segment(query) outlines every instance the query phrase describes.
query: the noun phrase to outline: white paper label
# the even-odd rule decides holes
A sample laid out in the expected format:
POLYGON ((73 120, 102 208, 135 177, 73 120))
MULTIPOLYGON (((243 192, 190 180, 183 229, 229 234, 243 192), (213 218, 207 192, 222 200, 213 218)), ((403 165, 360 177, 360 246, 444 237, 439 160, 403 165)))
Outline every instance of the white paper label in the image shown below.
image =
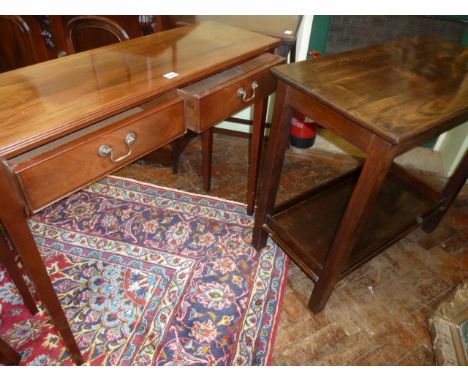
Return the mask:
POLYGON ((290 35, 293 33, 293 32, 289 30, 287 30, 283 32, 285 33, 283 34, 290 35))
POLYGON ((179 74, 174 72, 170 72, 165 74, 164 73, 163 77, 170 79, 174 78, 178 76, 179 76, 179 74))

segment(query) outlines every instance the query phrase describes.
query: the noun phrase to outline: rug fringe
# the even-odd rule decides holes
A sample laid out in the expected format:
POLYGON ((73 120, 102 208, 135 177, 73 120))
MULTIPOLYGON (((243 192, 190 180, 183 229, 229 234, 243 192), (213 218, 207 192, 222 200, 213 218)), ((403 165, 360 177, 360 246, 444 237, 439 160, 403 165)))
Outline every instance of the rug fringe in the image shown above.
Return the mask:
POLYGON ((168 187, 154 184, 142 181, 132 178, 125 177, 114 175, 108 175, 107 177, 119 179, 124 181, 128 181, 140 184, 154 188, 162 189, 176 192, 180 192, 194 196, 201 197, 205 197, 214 200, 224 202, 232 203, 246 208, 247 204, 229 199, 223 198, 218 197, 207 194, 202 194, 191 192, 184 190, 168 187))

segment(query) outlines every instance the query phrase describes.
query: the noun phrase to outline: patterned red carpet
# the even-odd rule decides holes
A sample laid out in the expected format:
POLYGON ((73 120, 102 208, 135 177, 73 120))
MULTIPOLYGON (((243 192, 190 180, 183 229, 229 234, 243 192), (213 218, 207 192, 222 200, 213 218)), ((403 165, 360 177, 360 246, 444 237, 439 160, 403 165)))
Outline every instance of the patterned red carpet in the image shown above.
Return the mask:
MULTIPOLYGON (((272 241, 259 255, 250 245, 253 219, 247 215, 243 204, 154 186, 123 178, 108 177, 48 208, 31 219, 30 225, 56 290, 87 364, 96 365, 268 365, 273 345, 287 271, 287 257, 272 241)), ((24 365, 66 365, 72 362, 46 312, 42 311, 33 317, 27 312, 14 286, 0 264, 0 336, 21 353, 24 365)))

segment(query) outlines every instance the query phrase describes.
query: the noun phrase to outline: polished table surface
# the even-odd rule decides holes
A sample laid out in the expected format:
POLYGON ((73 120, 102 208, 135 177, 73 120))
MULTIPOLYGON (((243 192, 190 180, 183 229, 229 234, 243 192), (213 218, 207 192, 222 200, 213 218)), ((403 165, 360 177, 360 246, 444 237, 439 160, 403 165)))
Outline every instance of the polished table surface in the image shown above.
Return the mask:
POLYGON ((446 123, 456 123, 468 115, 468 80, 466 74, 468 67, 468 48, 431 36, 422 36, 404 39, 366 48, 346 52, 317 60, 300 62, 274 68, 273 73, 283 81, 299 89, 306 94, 333 108, 340 113, 365 128, 394 143, 443 130, 446 123))
MULTIPOLYGON (((210 77, 275 49, 281 42, 277 39, 213 22, 199 24, 166 31, 0 74, 0 222, 2 226, 0 237, 0 253, 3 258, 14 259, 18 253, 55 325, 77 365, 84 361, 49 277, 29 228, 27 218, 34 212, 93 181, 122 167, 184 134, 185 130, 184 100, 175 93, 176 89, 210 77), (114 146, 118 155, 113 156, 114 146), (8 236, 4 241, 3 232, 8 236)), ((235 86, 229 95, 234 99, 239 97, 235 86)), ((268 83, 275 81, 270 75, 268 83)))
POLYGON ((142 103, 176 88, 181 87, 233 66, 263 52, 274 48, 280 43, 277 39, 229 26, 208 21, 201 24, 184 27, 84 52, 0 74, 0 157, 9 158, 42 144, 70 133, 93 123, 142 103), (170 72, 175 72, 179 75, 171 79, 162 76, 170 72))
POLYGON ((279 38, 284 42, 295 42, 302 16, 296 15, 179 15, 177 16, 170 16, 174 24, 177 26, 203 22, 208 20, 215 21, 220 23, 234 26, 264 34, 274 37, 279 38))

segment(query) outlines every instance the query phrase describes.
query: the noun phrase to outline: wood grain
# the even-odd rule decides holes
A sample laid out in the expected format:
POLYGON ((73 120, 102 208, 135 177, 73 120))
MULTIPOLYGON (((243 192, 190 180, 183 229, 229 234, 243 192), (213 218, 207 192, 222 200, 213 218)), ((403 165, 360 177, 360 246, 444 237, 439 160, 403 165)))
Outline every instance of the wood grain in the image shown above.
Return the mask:
POLYGON ((169 16, 175 26, 179 26, 203 22, 209 20, 228 25, 234 26, 274 37, 281 38, 283 41, 294 42, 303 16, 291 15, 178 15, 176 16, 169 16), (288 31, 291 33, 286 33, 288 31))
POLYGON ((269 53, 265 53, 235 67, 178 90, 179 94, 184 98, 186 107, 186 128, 199 133, 209 128, 251 105, 272 93, 276 88, 276 79, 271 76, 270 71, 271 67, 285 62, 284 58, 269 53), (237 92, 241 87, 246 91, 249 98, 252 94, 251 84, 255 81, 258 85, 254 96, 249 102, 244 102, 237 92))
POLYGON ((17 176, 30 212, 36 212, 45 206, 77 190, 107 174, 122 167, 185 134, 183 107, 183 99, 176 97, 123 119, 98 128, 94 131, 53 148, 49 148, 43 153, 15 165, 12 170, 17 176), (105 144, 112 146, 116 156, 120 156, 128 152, 128 147, 125 143, 125 136, 130 133, 136 133, 136 142, 131 146, 132 154, 126 159, 117 163, 112 162, 108 156, 103 158, 98 155, 99 147, 105 144))
MULTIPOLYGON (((252 244, 259 251, 266 243, 266 233, 271 234, 285 251, 316 283, 308 307, 316 314, 323 309, 339 279, 362 263, 402 238, 418 225, 433 217, 433 224, 425 224, 427 231, 436 226, 466 180, 468 159, 458 168, 441 197, 432 200, 434 193, 429 187, 421 187, 421 182, 401 171, 402 179, 398 180, 401 184, 410 183, 410 189, 417 189, 416 195, 429 191, 421 209, 416 211, 412 208, 418 204, 412 201, 405 205, 405 192, 396 192, 397 196, 402 198, 398 203, 385 201, 386 206, 395 205, 376 221, 368 220, 374 208, 382 212, 386 209, 374 205, 384 184, 396 156, 468 119, 468 49, 434 37, 423 37, 410 38, 343 53, 327 58, 274 67, 271 72, 278 78, 278 98, 284 98, 281 103, 276 102, 271 130, 271 148, 267 152, 264 169, 260 182, 259 205, 255 221, 252 244), (338 225, 334 225, 328 220, 339 203, 331 198, 323 202, 325 208, 311 204, 298 204, 299 214, 283 212, 283 219, 277 221, 273 215, 275 197, 279 184, 278 179, 286 145, 289 121, 281 121, 281 116, 291 108, 303 113, 365 151, 368 157, 338 225), (321 235, 314 235, 307 228, 315 225, 317 221, 327 225, 333 239, 321 243, 321 235), (360 240, 368 243, 361 254, 358 245, 360 240), (410 216, 412 211, 419 215, 410 216), (324 258, 324 246, 327 253, 324 258)), ((311 202, 320 204, 322 200, 312 197, 311 202)), ((332 189, 324 191, 333 195, 332 189)))
POLYGON ((1 122, 0 137, 0 156, 9 158, 117 113, 135 106, 177 87, 184 86, 242 62, 263 52, 270 51, 280 43, 277 39, 213 22, 206 22, 201 24, 179 28, 88 51, 0 74, 0 118, 1 122), (162 76, 169 72, 178 72, 178 76, 170 80, 162 76))
POLYGON ((374 46, 341 53, 317 60, 300 62, 273 68, 273 74, 287 83, 328 106, 374 133, 393 143, 399 143, 412 139, 417 139, 419 135, 435 135, 456 125, 468 117, 468 48, 431 36, 418 36, 374 46))

